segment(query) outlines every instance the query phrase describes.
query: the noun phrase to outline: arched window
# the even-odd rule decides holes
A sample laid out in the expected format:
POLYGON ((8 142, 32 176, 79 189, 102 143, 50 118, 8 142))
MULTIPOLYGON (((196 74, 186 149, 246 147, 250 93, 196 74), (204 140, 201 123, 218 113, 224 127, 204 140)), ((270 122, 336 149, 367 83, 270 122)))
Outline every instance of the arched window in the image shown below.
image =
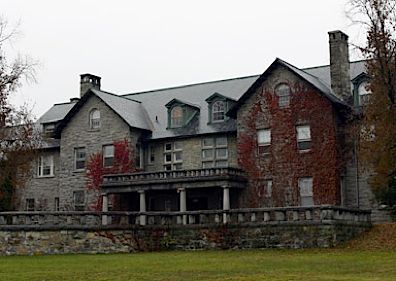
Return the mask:
POLYGON ((97 109, 93 109, 90 113, 89 120, 90 124, 90 128, 92 129, 96 129, 100 128, 100 111, 97 109))
POLYGON ((362 81, 364 82, 360 83, 358 87, 359 103, 360 106, 367 104, 368 101, 370 96, 371 92, 368 87, 369 87, 368 82, 366 81, 362 81))
POLYGON ((181 127, 183 124, 183 110, 181 106, 175 106, 171 111, 171 127, 181 127))
POLYGON ((223 101, 215 101, 212 106, 212 122, 219 122, 224 121, 225 117, 225 102, 223 101))
POLYGON ((284 108, 289 106, 290 104, 290 95, 291 91, 289 86, 288 85, 284 83, 279 83, 275 88, 275 94, 277 95, 278 99, 278 105, 280 108, 284 108))

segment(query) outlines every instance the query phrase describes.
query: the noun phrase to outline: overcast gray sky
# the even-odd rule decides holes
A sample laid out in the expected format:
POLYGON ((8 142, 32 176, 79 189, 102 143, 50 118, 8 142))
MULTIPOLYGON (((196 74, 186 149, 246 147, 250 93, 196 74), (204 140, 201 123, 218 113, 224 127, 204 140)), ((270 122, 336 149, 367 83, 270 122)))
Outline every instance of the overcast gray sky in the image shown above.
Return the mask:
MULTIPOLYGON (((34 112, 38 118, 55 103, 67 102, 69 98, 79 96, 79 73, 91 73, 102 77, 102 89, 119 94, 250 75, 262 73, 275 58, 279 57, 300 68, 328 64, 328 31, 340 29, 350 35, 350 41, 356 42, 362 36, 356 27, 351 27, 345 13, 347 0, 279 0, 275 1, 253 0, 238 1, 228 0, 165 0, 128 1, 74 0, 61 1, 45 0, 1 0, 0 14, 12 24, 19 21, 22 34, 10 49, 12 53, 18 52, 29 55, 41 62, 37 72, 37 84, 23 86, 12 100, 19 105, 24 101, 34 105, 34 112)), ((351 59, 360 59, 357 51, 351 53, 351 59)))

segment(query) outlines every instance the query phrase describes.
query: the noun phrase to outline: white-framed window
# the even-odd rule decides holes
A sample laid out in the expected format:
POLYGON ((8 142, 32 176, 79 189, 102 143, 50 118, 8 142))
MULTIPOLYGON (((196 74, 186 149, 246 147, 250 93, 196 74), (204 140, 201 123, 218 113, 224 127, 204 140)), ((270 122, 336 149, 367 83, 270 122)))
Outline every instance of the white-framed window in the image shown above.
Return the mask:
POLYGON ((100 111, 97 109, 92 109, 89 116, 89 120, 90 128, 93 129, 99 129, 101 125, 100 118, 100 111))
POLYGON ((206 138, 202 139, 202 168, 223 167, 228 167, 228 141, 226 136, 222 136, 220 137, 214 137, 206 138))
POLYGON ((180 170, 182 169, 183 159, 183 143, 180 141, 174 141, 176 142, 172 142, 166 143, 164 145, 164 169, 167 170, 180 170))
POLYGON ((148 164, 153 164, 155 161, 155 146, 153 145, 149 145, 147 149, 147 160, 148 164))
POLYGON ((312 142, 311 141, 311 133, 310 126, 308 125, 299 125, 301 126, 296 126, 297 140, 298 149, 301 151, 305 151, 310 149, 311 147, 312 142))
POLYGON ((280 108, 284 108, 289 107, 290 103, 290 99, 291 91, 290 86, 285 83, 281 83, 275 86, 275 93, 278 98, 278 105, 280 108))
POLYGON ((226 102, 221 100, 217 100, 219 101, 215 101, 212 105, 212 122, 221 122, 225 120, 225 114, 226 106, 226 102))
POLYGON ((114 163, 114 145, 104 145, 103 148, 103 166, 106 167, 112 167, 114 163))
POLYGON ((54 176, 54 165, 53 156, 51 155, 47 155, 45 156, 40 156, 38 160, 38 177, 50 177, 54 176))
POLYGON ((312 206, 314 205, 313 196, 313 178, 311 177, 302 177, 304 178, 299 178, 298 183, 300 194, 300 205, 303 206, 312 206))
POLYGON ((25 210, 28 211, 35 211, 35 199, 33 198, 27 198, 25 202, 25 210))
POLYGON ((74 210, 77 211, 84 211, 85 209, 85 193, 83 190, 73 191, 73 196, 74 210))
POLYGON ((360 83, 358 87, 359 105, 362 106, 368 103, 371 93, 371 92, 369 89, 369 85, 368 81, 364 81, 360 83))
POLYGON ((176 106, 174 107, 173 107, 170 113, 171 117, 171 127, 173 128, 177 127, 181 127, 183 124, 183 108, 180 106, 176 106))
POLYGON ((74 156, 75 162, 74 160, 75 165, 74 166, 75 170, 83 170, 85 169, 86 159, 86 151, 85 147, 74 148, 74 156))
POLYGON ((261 155, 268 155, 270 154, 271 136, 271 130, 269 129, 259 129, 261 130, 257 130, 257 134, 258 150, 258 154, 261 155))

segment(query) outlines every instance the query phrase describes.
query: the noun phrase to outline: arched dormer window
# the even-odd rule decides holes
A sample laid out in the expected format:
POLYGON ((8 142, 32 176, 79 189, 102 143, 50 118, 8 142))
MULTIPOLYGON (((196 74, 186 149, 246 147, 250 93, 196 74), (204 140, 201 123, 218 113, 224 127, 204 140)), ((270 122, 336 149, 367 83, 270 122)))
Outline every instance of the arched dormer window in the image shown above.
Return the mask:
POLYGON ((371 92, 369 89, 369 85, 368 81, 364 81, 359 84, 358 89, 359 105, 362 106, 366 104, 367 104, 368 101, 370 96, 371 92))
POLYGON ((278 98, 278 105, 280 108, 284 108, 289 107, 290 103, 290 97, 291 91, 289 85, 288 85, 284 83, 279 83, 275 88, 275 93, 278 98))
POLYGON ((219 101, 215 101, 212 105, 212 122, 220 122, 224 121, 225 117, 225 102, 221 100, 217 100, 219 101))
POLYGON ((99 129, 101 124, 100 119, 100 111, 97 109, 92 109, 89 116, 89 120, 90 128, 93 129, 99 129))
POLYGON ((181 106, 176 106, 172 108, 171 113, 171 126, 172 128, 179 127, 183 126, 183 110, 181 106))

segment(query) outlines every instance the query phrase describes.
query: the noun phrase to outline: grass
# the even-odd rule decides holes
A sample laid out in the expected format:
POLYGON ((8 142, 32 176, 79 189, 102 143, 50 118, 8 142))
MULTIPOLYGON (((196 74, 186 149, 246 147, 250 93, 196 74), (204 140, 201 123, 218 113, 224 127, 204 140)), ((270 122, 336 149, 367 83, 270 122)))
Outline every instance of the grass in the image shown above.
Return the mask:
POLYGON ((8 281, 17 280, 41 281, 48 280, 160 280, 289 280, 361 280, 396 280, 396 252, 383 250, 366 251, 349 249, 331 249, 329 250, 246 250, 212 251, 166 252, 126 254, 92 255, 23 256, 0 257, 0 280, 8 281))

